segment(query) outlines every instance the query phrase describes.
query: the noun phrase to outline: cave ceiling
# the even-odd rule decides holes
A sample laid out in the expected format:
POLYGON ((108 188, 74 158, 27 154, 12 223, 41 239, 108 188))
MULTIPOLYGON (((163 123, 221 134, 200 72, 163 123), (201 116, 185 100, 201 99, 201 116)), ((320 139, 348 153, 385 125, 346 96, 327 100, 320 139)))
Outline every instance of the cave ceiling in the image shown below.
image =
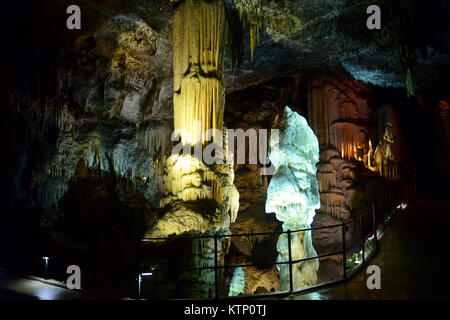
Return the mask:
MULTIPOLYGON (((404 43, 417 52, 415 63, 417 90, 447 92, 449 74, 450 62, 448 58, 450 29, 449 6, 445 0, 426 4, 414 0, 408 1, 400 1, 400 5, 392 5, 393 1, 305 0, 286 0, 284 1, 265 1, 271 3, 272 14, 288 17, 291 25, 290 32, 272 30, 261 31, 259 44, 255 44, 255 52, 252 60, 250 56, 248 29, 246 36, 245 58, 239 71, 233 70, 230 57, 225 60, 225 87, 228 93, 237 90, 278 77, 295 73, 302 75, 314 73, 334 73, 354 78, 368 84, 384 87, 405 87, 405 77, 398 54, 399 44, 404 43), (382 30, 370 30, 366 28, 367 8, 370 4, 378 4, 382 9, 382 30), (408 32, 404 32, 405 26, 409 27, 408 32)), ((104 20, 119 15, 134 16, 146 22, 161 39, 165 39, 166 53, 166 63, 161 64, 165 74, 170 74, 172 58, 171 53, 171 17, 177 1, 159 0, 133 0, 79 1, 78 5, 82 8, 83 27, 81 31, 70 32, 65 27, 67 1, 55 0, 45 1, 19 1, 12 5, 8 14, 3 20, 4 25, 17 25, 19 30, 6 31, 6 46, 22 45, 27 40, 29 46, 55 46, 70 48, 74 41, 82 35, 93 33, 99 28, 104 20), (45 39, 35 34, 41 30, 46 34, 45 39), (16 21, 21 14, 24 19, 16 21), (15 9, 18 14, 11 14, 15 9)))

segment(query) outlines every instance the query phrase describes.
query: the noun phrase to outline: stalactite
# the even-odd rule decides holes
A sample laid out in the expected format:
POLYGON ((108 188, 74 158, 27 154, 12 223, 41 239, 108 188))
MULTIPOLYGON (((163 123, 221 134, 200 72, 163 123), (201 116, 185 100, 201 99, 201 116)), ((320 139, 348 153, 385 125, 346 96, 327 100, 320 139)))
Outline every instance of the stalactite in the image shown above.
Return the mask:
POLYGON ((78 146, 79 152, 82 156, 87 166, 92 168, 96 168, 101 170, 105 170, 104 154, 99 135, 97 132, 93 132, 88 140, 88 143, 84 144, 78 146))
POLYGON ((205 130, 212 129, 222 130, 224 106, 223 69, 223 55, 226 37, 224 6, 222 1, 185 0, 176 11, 173 18, 174 78, 174 129, 182 131, 182 143, 194 145, 199 142, 206 142, 205 130), (197 122, 202 122, 199 128, 197 122))
POLYGON ((248 26, 249 28, 250 37, 251 59, 253 58, 255 47, 255 42, 259 45, 260 37, 260 31, 264 31, 266 32, 270 30, 286 34, 289 34, 291 29, 291 15, 288 8, 284 8, 281 10, 277 3, 273 1, 261 0, 235 0, 233 4, 239 12, 240 19, 244 26, 248 26), (280 12, 284 12, 284 14, 280 14, 280 12))
POLYGON ((170 140, 171 131, 170 126, 166 125, 161 125, 156 127, 149 126, 146 128, 138 132, 136 139, 140 147, 146 150, 150 154, 148 155, 153 155, 158 152, 162 155, 164 155, 168 148, 168 143, 170 140))
MULTIPOLYGON (((223 122, 225 95, 223 84, 223 58, 227 36, 226 29, 225 7, 223 0, 184 0, 176 7, 172 25, 173 29, 174 109, 174 129, 181 137, 181 142, 189 147, 201 145, 205 146, 210 140, 206 134, 209 129, 215 130, 212 141, 219 142, 216 132, 220 132, 221 143, 225 132, 223 122)), ((228 162, 226 144, 223 153, 214 155, 224 160, 222 164, 206 164, 202 159, 190 154, 172 154, 164 162, 164 197, 160 201, 160 207, 164 212, 164 216, 156 222, 146 234, 147 237, 161 237, 189 232, 204 234, 229 232, 229 223, 235 221, 239 206, 239 194, 233 183, 234 179, 233 164, 228 162)), ((192 287, 185 288, 189 293, 200 294, 204 297, 210 297, 214 283, 211 270, 182 273, 181 277, 192 280, 192 287)), ((192 241, 193 257, 189 258, 188 263, 195 267, 212 265, 213 258, 212 239, 198 240, 192 241)), ((149 132, 142 137, 142 144, 148 149, 158 148, 159 133, 149 132)), ((219 256, 223 262, 223 254, 219 256)))
POLYGON ((319 190, 321 192, 327 191, 334 187, 338 186, 337 185, 336 173, 334 172, 330 172, 324 173, 318 172, 319 190))

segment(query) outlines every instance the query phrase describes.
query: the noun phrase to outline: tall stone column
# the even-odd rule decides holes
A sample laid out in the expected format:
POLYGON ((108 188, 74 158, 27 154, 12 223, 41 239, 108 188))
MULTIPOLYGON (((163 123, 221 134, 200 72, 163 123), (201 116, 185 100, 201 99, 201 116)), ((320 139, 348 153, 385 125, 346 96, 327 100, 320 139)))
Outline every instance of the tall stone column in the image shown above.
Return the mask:
MULTIPOLYGON (((166 160, 164 168, 164 190, 165 196, 159 203, 164 214, 146 235, 150 237, 163 237, 183 235, 193 235, 208 236, 220 234, 229 234, 229 223, 235 221, 239 205, 239 193, 233 184, 234 178, 233 163, 227 155, 226 144, 227 139, 224 133, 223 121, 225 97, 223 83, 223 60, 225 40, 225 8, 222 0, 185 0, 176 8, 173 19, 174 109, 174 127, 184 148, 179 154, 173 154, 166 160), (193 147, 204 152, 208 146, 210 139, 224 149, 217 149, 214 157, 219 160, 211 164, 206 162, 202 154, 189 154, 193 147), (212 137, 207 133, 212 129, 212 137)), ((176 275, 177 293, 183 297, 196 298, 214 297, 216 276, 214 268, 201 270, 189 271, 179 271, 176 275)), ((183 244, 178 250, 183 251, 175 254, 177 265, 181 268, 213 267, 215 263, 214 237, 182 240, 183 244)), ((224 255, 228 247, 229 238, 217 237, 217 262, 223 265, 224 255)), ((218 268, 218 282, 222 282, 223 268, 218 268)), ((217 284, 222 289, 222 283, 217 284)))
MULTIPOLYGON (((270 140, 270 150, 269 157, 276 170, 268 186, 266 208, 267 213, 275 212, 277 219, 283 222, 283 231, 305 229, 311 226, 316 209, 320 207, 318 184, 316 176, 316 164, 319 160, 319 149, 318 140, 304 118, 286 106, 280 119, 276 119, 274 128, 279 130, 279 137, 272 134, 270 140)), ((291 249, 291 261, 313 257, 317 255, 312 243, 311 231, 292 232, 289 240, 286 233, 281 234, 278 240, 277 247, 279 254, 276 262, 287 262, 289 258, 289 242, 291 249)), ((319 266, 318 258, 292 264, 293 290, 313 285, 317 282, 317 273, 319 266)), ((290 289, 289 264, 279 264, 278 267, 280 279, 280 289, 284 291, 290 289)))

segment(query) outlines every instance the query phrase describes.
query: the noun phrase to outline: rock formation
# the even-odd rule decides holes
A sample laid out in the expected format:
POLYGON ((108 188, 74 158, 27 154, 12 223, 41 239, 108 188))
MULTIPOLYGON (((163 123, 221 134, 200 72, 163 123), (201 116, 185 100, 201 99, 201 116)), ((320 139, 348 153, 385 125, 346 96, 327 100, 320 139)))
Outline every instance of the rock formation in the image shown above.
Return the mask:
POLYGON ((245 283, 244 271, 243 271, 242 267, 236 267, 230 284, 229 294, 227 295, 232 296, 236 296, 242 293, 244 293, 245 283))
POLYGON ((393 149, 394 139, 392 131, 392 125, 389 121, 385 127, 385 131, 383 136, 374 152, 374 162, 379 175, 388 178, 394 178, 398 177, 398 160, 394 154, 393 149))
MULTIPOLYGON (((317 177, 321 205, 314 217, 313 226, 339 224, 364 214, 375 203, 376 213, 386 213, 396 200, 406 160, 409 164, 410 181, 417 179, 419 193, 448 195, 450 135, 449 114, 449 12, 446 0, 429 2, 403 1, 420 19, 402 14, 405 5, 397 6, 397 1, 384 1, 390 15, 383 15, 383 27, 380 33, 364 29, 365 6, 341 0, 300 1, 244 0, 139 0, 77 1, 82 13, 81 30, 68 30, 65 23, 67 2, 23 0, 12 2, 2 20, 2 73, 0 89, 0 131, 6 139, 0 183, 3 207, 0 213, 1 263, 23 267, 25 273, 35 273, 34 262, 48 254, 81 266, 92 287, 110 293, 111 286, 117 286, 117 296, 136 297, 136 240, 146 235, 171 239, 146 243, 142 249, 142 270, 155 267, 155 273, 142 282, 143 297, 213 297, 215 280, 214 270, 179 272, 181 268, 213 267, 216 249, 218 264, 251 265, 235 271, 245 294, 280 290, 279 270, 269 263, 276 261, 278 234, 256 236, 251 233, 282 231, 282 222, 264 210, 270 176, 260 176, 261 164, 206 163, 185 153, 170 157, 172 129, 178 129, 183 143, 189 147, 208 144, 205 128, 218 129, 213 141, 220 138, 224 129, 271 129, 279 107, 287 105, 306 118, 318 138, 320 149, 317 177), (388 179, 377 172, 373 153, 381 148, 386 125, 392 123, 392 153, 398 162, 399 179, 388 179), (217 247, 213 238, 187 239, 182 236, 212 236, 228 232, 250 236, 217 237, 217 247), (399 149, 407 144, 408 156, 399 149), (390 112, 401 115, 397 123, 390 112), (391 104, 391 111, 379 104, 391 104)), ((313 248, 321 255, 341 250, 342 241, 341 227, 312 231, 313 248)), ((319 262, 318 282, 340 272, 341 255, 319 262)), ((219 270, 220 296, 227 296, 235 267, 219 270)), ((346 236, 351 243, 359 240, 358 227, 350 226, 346 236)), ((383 152, 377 159, 378 167, 382 167, 383 152)), ((66 281, 65 270, 58 275, 66 281)))
MULTIPOLYGON (((332 78, 318 76, 308 86, 308 115, 310 124, 318 138, 320 146, 320 161, 317 165, 317 175, 319 186, 321 205, 315 218, 314 226, 322 226, 339 224, 350 219, 356 214, 357 200, 359 192, 357 188, 358 173, 363 166, 371 168, 373 152, 372 142, 374 139, 376 128, 372 121, 373 113, 369 106, 372 93, 367 86, 358 82, 344 81, 338 81, 332 78)), ((342 240, 336 229, 322 229, 312 233, 321 254, 336 252, 341 248, 342 240)), ((354 233, 353 226, 349 226, 350 230, 349 236, 354 233)))
MULTIPOLYGON (((269 157, 276 170, 269 184, 266 205, 266 213, 275 212, 277 219, 284 222, 282 226, 284 231, 309 228, 315 214, 315 210, 320 206, 318 183, 316 176, 316 164, 319 159, 319 148, 317 138, 303 117, 292 111, 289 107, 285 107, 284 111, 275 122, 274 128, 280 130, 279 137, 272 135, 270 139, 270 148, 269 157)), ((317 280, 316 273, 320 265, 316 258, 292 265, 293 289, 298 289, 315 284, 317 280)), ((312 244, 311 231, 293 232, 290 237, 291 251, 291 259, 295 260, 317 256, 312 244)), ((276 262, 284 262, 289 261, 288 234, 284 233, 279 236, 277 247, 279 254, 276 262)), ((290 285, 289 264, 277 265, 280 273, 280 290, 289 290, 290 285)))
MULTIPOLYGON (((308 84, 308 115, 311 126, 318 138, 320 146, 320 160, 317 166, 321 206, 314 218, 313 227, 341 224, 369 211, 372 203, 385 203, 389 197, 389 187, 375 192, 384 178, 392 178, 397 165, 394 161, 389 160, 389 171, 384 164, 382 167, 385 143, 378 143, 378 137, 383 141, 385 124, 390 121, 395 122, 395 114, 390 106, 385 105, 378 108, 376 114, 371 105, 373 101, 373 90, 368 86, 356 81, 339 80, 335 78, 318 76, 308 84), (384 130, 380 134, 380 126, 384 130)), ((313 230, 313 243, 320 255, 342 251, 342 236, 339 232, 339 228, 313 230)), ((361 231, 358 225, 347 224, 346 240, 347 248, 356 251, 361 231)), ((337 255, 330 258, 325 258, 320 261, 335 265, 332 269, 342 268, 339 264, 341 257, 337 255)), ((388 138, 392 150, 391 154, 400 152, 397 144, 392 145, 392 132, 388 138)), ((395 136, 400 136, 399 127, 395 126, 395 136)), ((328 277, 319 272, 319 276, 328 277)), ((365 221, 366 225, 370 225, 369 221, 365 221)))
MULTIPOLYGON (((164 212, 163 216, 145 235, 150 238, 161 238, 188 233, 209 236, 213 234, 229 234, 229 223, 235 221, 239 206, 239 194, 233 183, 234 179, 233 162, 228 156, 227 141, 223 126, 224 102, 223 73, 223 61, 225 38, 225 20, 224 3, 220 1, 186 0, 177 7, 173 19, 174 77, 174 127, 184 147, 183 154, 173 154, 165 161, 164 172, 164 197, 159 203, 164 212), (203 158, 189 153, 191 148, 195 146, 206 152, 206 145, 209 141, 220 144, 222 150, 218 149, 214 157, 221 160, 207 165, 203 158), (212 128, 213 136, 207 135, 212 128)), ((181 268, 196 268, 206 266, 214 266, 216 259, 222 266, 227 248, 227 244, 221 245, 225 241, 229 242, 228 238, 219 238, 218 245, 212 237, 192 239, 192 256, 183 261, 181 268)), ((193 271, 181 271, 178 278, 189 284, 182 291, 188 297, 212 297, 215 293, 215 281, 214 268, 193 271)), ((217 286, 224 286, 217 282, 217 286)), ((223 269, 218 270, 223 274, 223 269)))

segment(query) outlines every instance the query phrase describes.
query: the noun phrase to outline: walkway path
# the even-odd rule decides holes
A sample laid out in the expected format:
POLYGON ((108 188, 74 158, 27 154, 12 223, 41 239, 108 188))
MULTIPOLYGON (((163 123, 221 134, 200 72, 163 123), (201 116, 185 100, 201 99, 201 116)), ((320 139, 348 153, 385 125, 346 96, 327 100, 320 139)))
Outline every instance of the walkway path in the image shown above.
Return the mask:
POLYGON ((55 282, 33 277, 32 278, 15 276, 0 270, 0 300, 90 300, 99 299, 98 296, 91 295, 85 292, 76 290, 70 290, 66 288, 61 284, 55 282))
MULTIPOLYGON (((302 300, 318 299, 322 300, 363 299, 450 299, 450 200, 420 200, 397 213, 387 227, 380 240, 380 252, 368 263, 378 265, 381 270, 381 290, 369 290, 366 286, 366 275, 365 268, 356 274, 349 282, 322 289, 314 292, 290 296, 285 299, 302 300)), ((70 290, 62 286, 56 286, 47 281, 20 277, 12 275, 0 270, 0 300, 18 300, 31 299, 54 300, 91 300, 100 298, 82 291, 70 290)))
POLYGON ((316 299, 324 300, 361 299, 391 300, 406 299, 450 299, 450 200, 420 200, 407 206, 405 210, 398 211, 384 232, 380 240, 380 251, 367 265, 375 264, 381 268, 381 290, 368 290, 366 284, 366 268, 364 268, 352 278, 349 282, 309 293, 292 296, 285 299, 305 300, 316 299))

